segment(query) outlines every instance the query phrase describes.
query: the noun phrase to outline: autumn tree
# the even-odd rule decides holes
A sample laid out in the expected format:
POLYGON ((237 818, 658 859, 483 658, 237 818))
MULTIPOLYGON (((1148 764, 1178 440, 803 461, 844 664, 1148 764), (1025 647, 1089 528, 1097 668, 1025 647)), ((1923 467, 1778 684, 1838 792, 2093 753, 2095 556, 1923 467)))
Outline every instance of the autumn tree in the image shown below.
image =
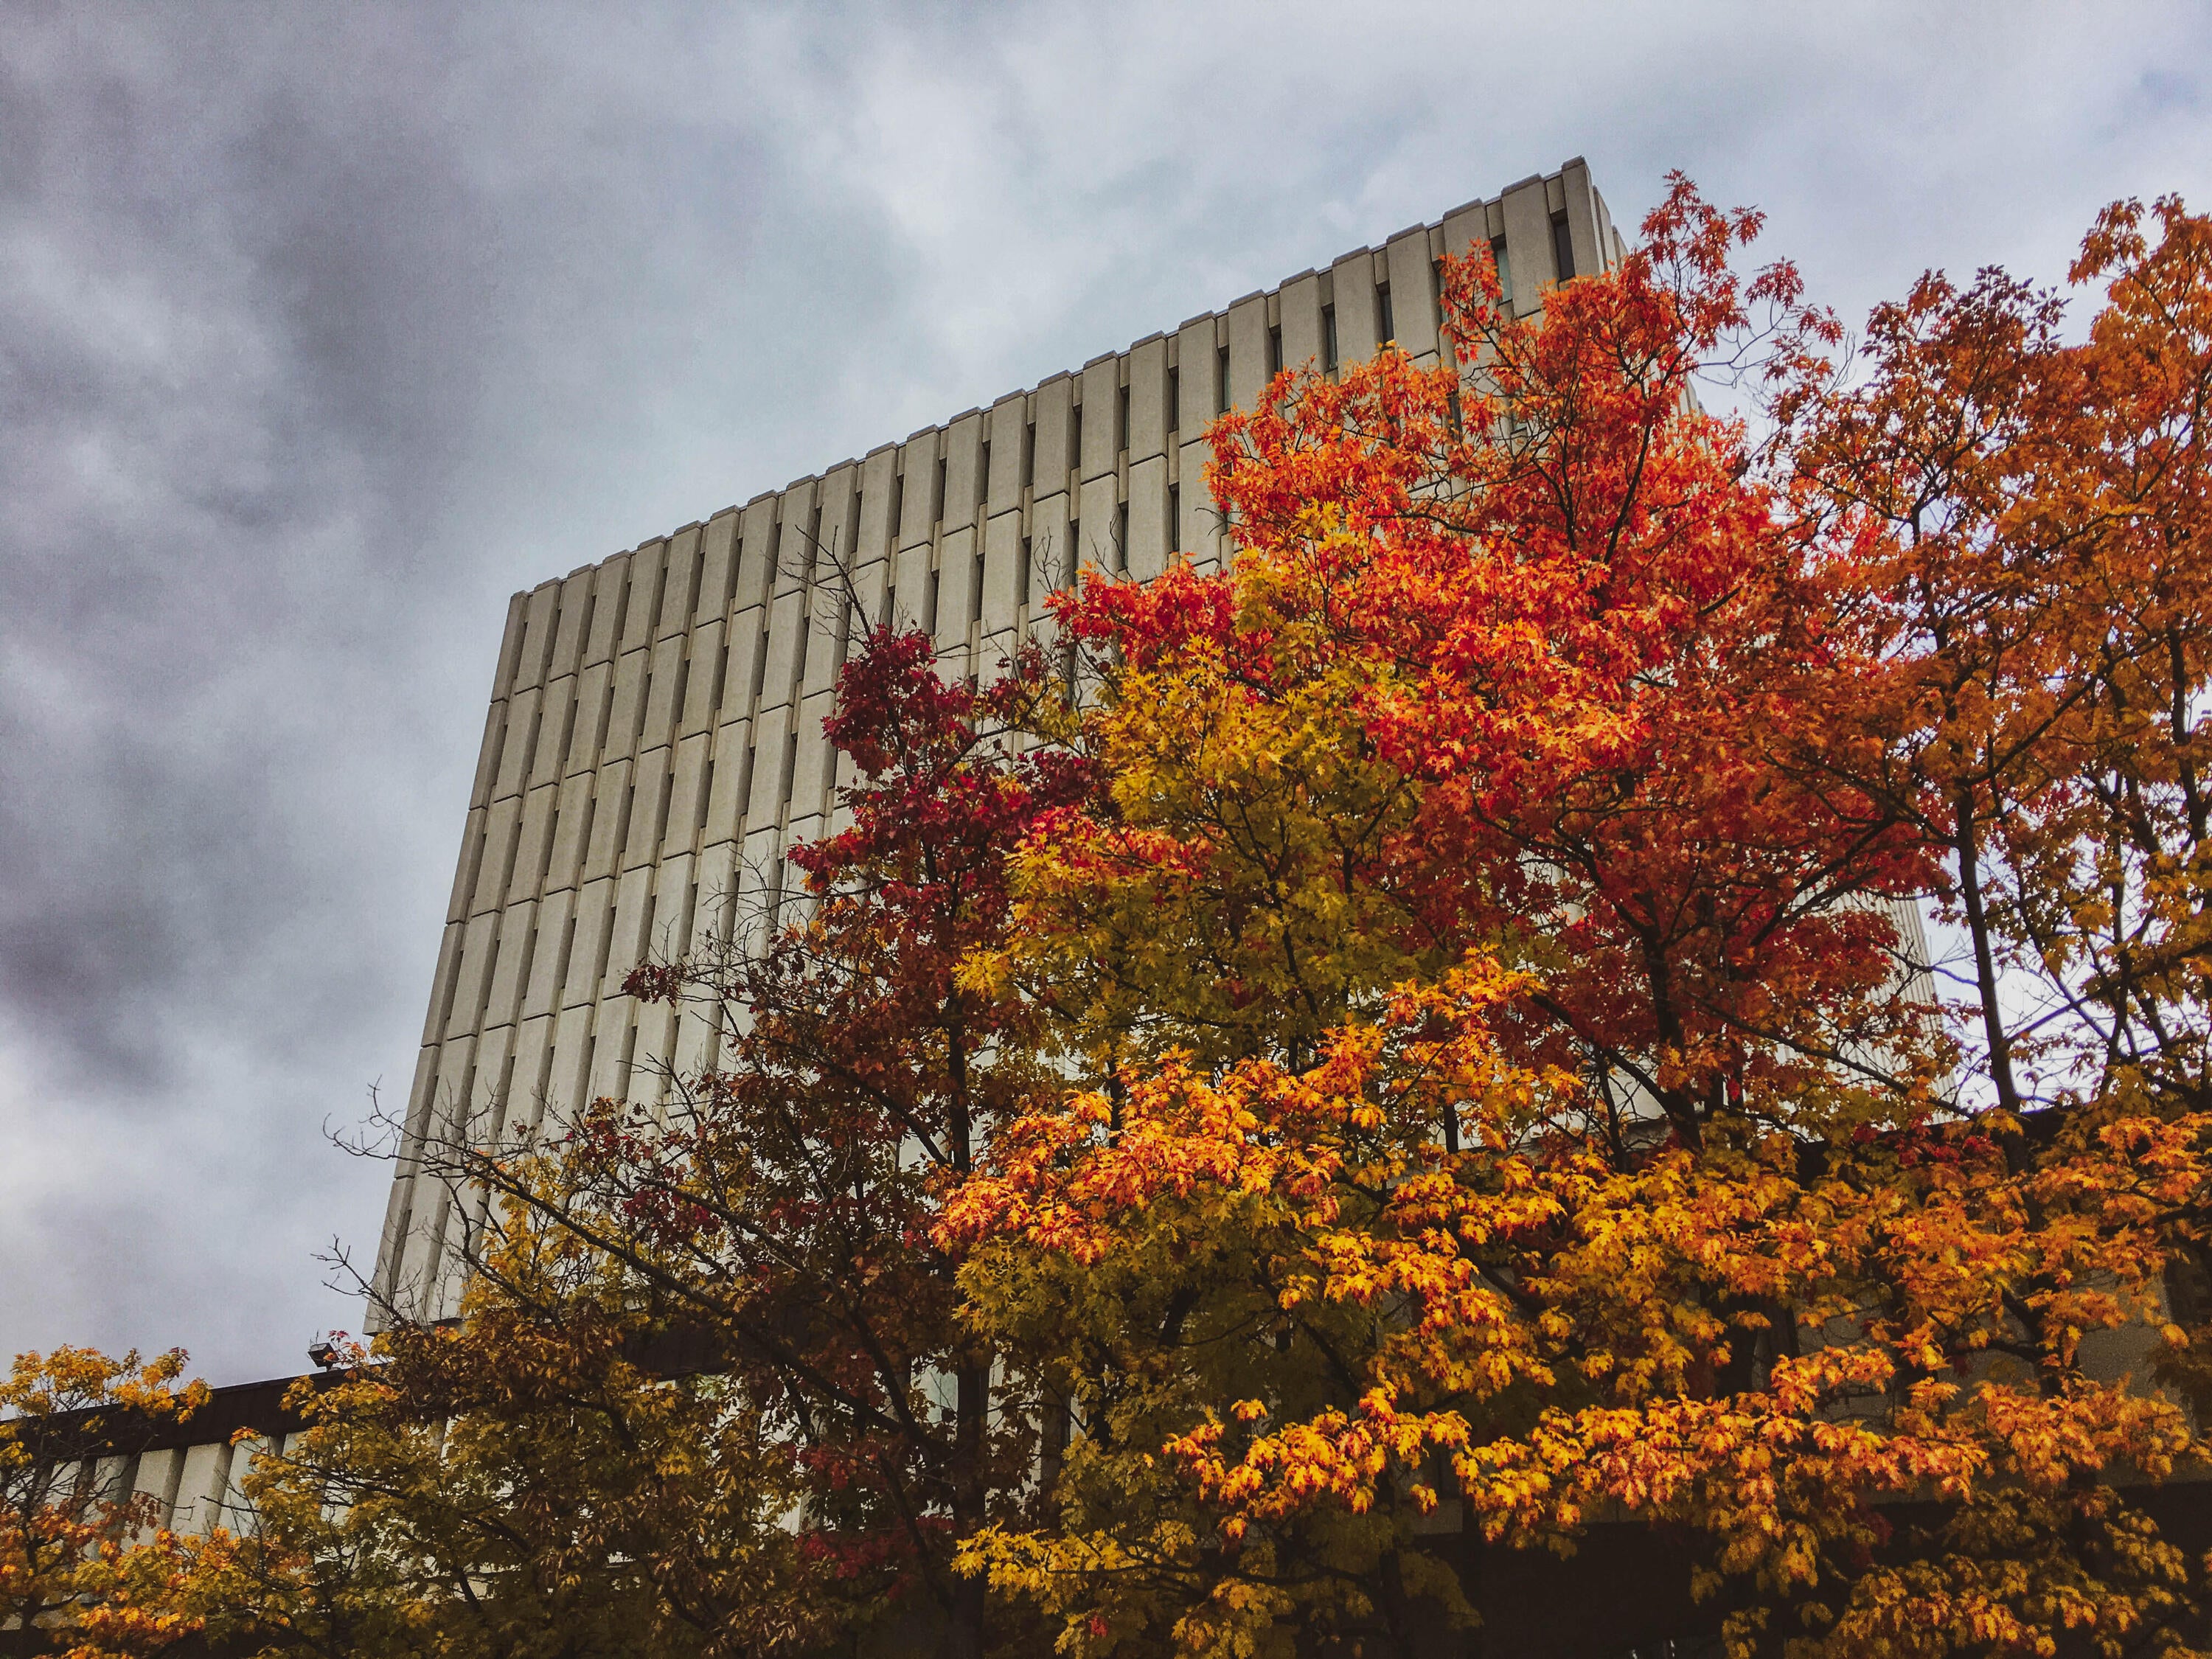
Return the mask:
POLYGON ((117 1358, 89 1348, 63 1346, 46 1353, 19 1353, 0 1388, 0 1639, 27 1651, 148 1655, 167 1651, 198 1634, 198 1626, 173 1595, 184 1565, 180 1541, 163 1529, 160 1500, 123 1484, 137 1455, 161 1428, 188 1415, 206 1400, 205 1384, 185 1379, 185 1354, 175 1350, 143 1362, 135 1351, 117 1358))
MULTIPOLYGON (((669 1324, 659 1301, 607 1258, 512 1200, 494 1215, 456 1323, 400 1327, 341 1352, 335 1376, 295 1382, 286 1402, 307 1426, 254 1455, 230 1529, 179 1543, 184 1565, 167 1597, 210 1650, 241 1659, 344 1654, 351 1659, 709 1659, 830 1650, 854 1624, 856 1584, 831 1572, 786 1522, 802 1490, 787 1450, 763 1431, 760 1412, 719 1371, 659 1338, 669 1324)), ((539 1162, 516 1179, 557 1182, 557 1168, 539 1162)))
POLYGON ((662 1328, 706 1347, 732 1400, 746 1402, 765 1441, 789 1455, 799 1492, 793 1527, 856 1606, 902 1622, 902 1640, 978 1656, 996 1638, 985 1583, 954 1569, 963 1541, 1031 1503, 1038 1414, 993 1387, 994 1351, 959 1317, 958 1253, 933 1235, 946 1194, 975 1170, 994 1127, 1057 1092, 1060 1079, 1036 1060, 1035 1003, 970 987, 961 975, 969 953, 995 946, 1009 916, 1006 861, 1040 816, 1085 789, 1080 762, 1062 747, 1015 751, 1010 734, 1052 724, 1060 689, 1033 649, 983 687, 946 678, 923 635, 881 627, 860 641, 842 673, 829 734, 857 769, 842 832, 791 851, 789 889, 775 908, 680 961, 641 966, 631 991, 701 1008, 725 1036, 713 1065, 696 1076, 670 1077, 665 1098, 592 1103, 550 1148, 559 1178, 549 1185, 510 1147, 432 1147, 449 1177, 501 1196, 649 1299, 662 1328))
POLYGON ((1040 821, 1017 855, 1016 925, 967 981, 1046 1006, 1071 1088, 1009 1127, 938 1233, 965 1251, 974 1317, 1084 1428, 1058 1477, 1054 1523, 985 1533, 967 1561, 1055 1614, 1069 1650, 1220 1650, 1336 1638, 1415 1648, 1424 1620, 1471 1615, 1419 1541, 1443 1503, 1487 1538, 1565 1549, 1595 1513, 1662 1523, 1704 1542, 1695 1586, 1738 1651, 2155 1650, 2196 1639, 2196 1571, 2129 1493, 2198 1460, 2192 1420, 2149 1376, 2189 1370, 2192 1332, 2165 1320, 2162 1275, 2197 1250, 2204 1214, 2202 752, 2206 714, 2200 453, 2208 339, 2203 223, 2165 204, 2154 246, 2131 207, 2101 220, 2075 275, 2110 283, 2085 343, 2065 343, 2051 302, 1992 276, 1880 313, 1855 366, 1787 264, 1736 274, 1756 216, 1714 213, 1681 183, 1620 266, 1547 292, 1540 316, 1510 314, 1482 258, 1447 264, 1450 361, 1279 377, 1260 409, 1219 424, 1211 483, 1236 527, 1229 570, 1090 587, 1061 607, 1105 680, 1073 743, 1097 769, 1093 793, 1040 821), (1905 952, 1894 906, 1920 899, 1960 921, 1971 955, 1948 998, 1905 952), (1692 383, 1720 370, 1751 403, 1742 418, 1703 413, 1692 383), (2014 1033, 2008 975, 2027 969, 2047 1000, 2014 1033), (2006 1062, 2028 1051, 2051 1080, 2031 1095, 2006 1062))
MULTIPOLYGON (((2159 1532, 2144 1495, 2203 1461, 2185 1393, 2203 1390, 2206 1267, 2203 392, 2212 357, 2203 224, 2172 204, 2108 212, 2075 271, 2106 297, 2078 339, 2054 298, 1989 273, 1962 291, 1934 276, 1875 317, 1856 356, 1786 264, 1741 271, 1757 216, 1717 213, 1680 180, 1630 257, 1513 312, 1483 255, 1445 262, 1446 358, 1290 373, 1216 428, 1210 485, 1233 525, 1229 568, 1086 585, 1054 603, 1072 670, 1030 650, 983 684, 948 675, 919 634, 878 629, 844 669, 829 734, 853 763, 838 833, 793 850, 779 910, 683 961, 641 967, 635 994, 702 1004, 723 1036, 713 1065, 641 1102, 597 1102, 550 1146, 431 1149, 531 1237, 560 1240, 635 1336, 703 1343, 758 1463, 731 1462, 749 1492, 788 1458, 797 1563, 957 1655, 1029 1639, 1031 1612, 1066 1653, 1418 1651, 1480 1616, 1443 1539, 1570 1553, 1601 1516, 1687 1540, 1699 1614, 1740 1655, 2183 1652, 2201 1642, 2201 1569, 2159 1532), (1963 957, 1923 961, 1913 906, 1956 928, 1963 957), (1695 388, 1718 379, 1741 413, 1707 413, 1695 388)), ((682 1540, 640 1533, 619 1552, 645 1596, 682 1540)), ((393 1376, 440 1376, 441 1333, 393 1335, 393 1376)))
POLYGON ((1946 889, 1970 948, 1967 1003, 1982 1083, 2006 1111, 2115 1099, 2180 1110, 2206 1106, 2203 859, 2209 828, 2203 697, 2212 564, 2206 560, 2203 414, 2212 336, 2207 225, 2168 199, 2149 215, 2131 203, 2102 214, 2071 276, 2107 283, 2107 300, 2078 345, 2063 343, 2062 299, 1992 270, 1963 289, 1933 273, 1871 319, 1865 351, 1873 372, 1856 385, 1799 386, 1779 406, 1792 424, 1785 453, 1809 501, 1863 536, 1867 556, 1838 570, 1848 623, 1891 670, 1883 693, 1820 769, 1844 788, 1875 797, 1947 858, 1946 889))

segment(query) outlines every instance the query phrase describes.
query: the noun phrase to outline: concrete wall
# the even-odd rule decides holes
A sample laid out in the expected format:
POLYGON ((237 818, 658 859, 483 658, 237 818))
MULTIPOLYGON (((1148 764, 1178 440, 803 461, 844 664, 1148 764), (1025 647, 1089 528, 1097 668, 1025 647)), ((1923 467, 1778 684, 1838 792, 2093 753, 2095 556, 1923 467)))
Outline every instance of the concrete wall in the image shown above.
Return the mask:
POLYGON ((867 623, 890 615, 929 627, 943 652, 984 672, 1042 617, 1042 600, 1081 563, 1149 577, 1179 551, 1211 564, 1223 553, 1218 516, 1203 483, 1204 428, 1221 408, 1255 401, 1273 364, 1358 361, 1389 337, 1425 363, 1438 359, 1436 260, 1486 238, 1501 248, 1516 307, 1533 311, 1566 249, 1581 273, 1619 258, 1611 219, 1579 159, 1313 270, 1018 392, 514 596, 501 649, 378 1260, 380 1289, 419 1316, 451 1315, 471 1202, 421 1170, 424 1139, 465 1130, 475 1140, 557 1124, 592 1097, 657 1095, 665 1067, 696 1068, 713 1039, 696 1017, 640 1007, 618 988, 643 954, 729 933, 777 884, 784 848, 826 830, 838 778, 821 730, 846 629, 844 570, 867 623))

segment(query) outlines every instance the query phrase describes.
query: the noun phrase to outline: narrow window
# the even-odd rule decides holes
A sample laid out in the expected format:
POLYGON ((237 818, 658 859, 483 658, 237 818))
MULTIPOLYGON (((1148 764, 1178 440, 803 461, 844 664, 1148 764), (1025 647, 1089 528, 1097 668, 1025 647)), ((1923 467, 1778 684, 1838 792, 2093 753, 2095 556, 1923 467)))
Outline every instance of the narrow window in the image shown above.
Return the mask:
POLYGON ((1079 470, 1082 465, 1083 447, 1083 409, 1079 404, 1072 405, 1070 447, 1074 465, 1079 470))
POLYGON ((636 787, 632 783, 625 789, 623 807, 617 821, 613 843, 616 867, 620 870, 623 853, 627 845, 636 787))
POLYGON ((1172 433, 1180 433, 1180 400, 1179 368, 1171 367, 1168 372, 1167 407, 1167 430, 1172 433))
POLYGON ((933 523, 941 523, 944 518, 946 498, 947 460, 940 456, 936 466, 932 518, 933 523))
POLYGON ((806 545, 808 565, 811 571, 820 547, 820 530, 823 510, 822 504, 817 501, 811 511, 806 545))
POLYGON ((769 641, 768 628, 763 624, 757 647, 751 696, 756 705, 763 693, 769 641))
POLYGON ((1036 423, 1033 419, 1025 424, 1022 455, 1022 483, 1024 489, 1033 488, 1035 480, 1036 423))
POLYGON ((1386 344, 1395 343, 1396 337, 1390 288, 1387 283, 1376 284, 1376 292, 1378 326, 1378 338, 1386 344))
POLYGON ((507 1054, 507 1066, 500 1069, 500 1094, 493 1103, 496 1109, 491 1119, 491 1139, 500 1139, 500 1135, 507 1132, 507 1109, 515 1092, 515 1057, 507 1054))
POLYGON ((572 747, 578 728, 578 717, 580 708, 581 675, 574 679, 565 714, 551 754, 556 763, 552 775, 557 781, 562 766, 574 752, 572 747))
POLYGON ((1069 522, 1068 545, 1064 562, 1064 569, 1060 585, 1073 586, 1079 569, 1081 559, 1081 526, 1079 518, 1071 517, 1069 522))
POLYGON ((592 984, 596 986, 604 987, 611 957, 613 905, 611 900, 606 908, 602 914, 599 927, 599 950, 592 984))
POLYGON ((1559 279, 1563 282, 1571 279, 1576 275, 1571 240, 1567 217, 1563 214, 1553 216, 1552 222, 1553 239, 1559 279))
POLYGON ((984 589, 984 555, 979 536, 977 549, 972 560, 969 623, 971 627, 979 624, 982 617, 984 589))
MULTIPOLYGON (((539 936, 539 929, 533 925, 529 933, 520 968, 516 981, 519 995, 526 1002, 533 971, 539 936)), ((508 1064, 510 1078, 514 1057, 510 1055, 508 1064)))
POLYGON ((1335 310, 1333 303, 1323 307, 1322 312, 1322 340, 1324 372, 1334 374, 1339 368, 1335 310))
POLYGON ((940 580, 939 571, 933 568, 929 572, 927 592, 925 617, 923 620, 923 630, 933 636, 937 629, 938 605, 940 580))
POLYGON ((502 853, 497 883, 492 890, 495 901, 502 902, 512 884, 521 839, 520 825, 518 818, 514 834, 507 837, 502 853))
POLYGON ((632 592, 632 582, 629 572, 626 568, 621 598, 617 605, 614 627, 611 636, 615 651, 619 653, 626 627, 628 611, 632 592))
POLYGON ((1180 548, 1181 518, 1179 486, 1170 485, 1168 493, 1167 518, 1167 544, 1171 551, 1180 548))
POLYGON ((1268 331, 1268 353, 1267 357, 1268 373, 1271 378, 1280 372, 1283 365, 1282 352, 1282 333, 1279 326, 1271 326, 1268 331))
POLYGON ((490 1006, 490 1000, 496 982, 501 941, 495 935, 485 970, 474 1024, 475 1029, 482 1029, 490 1006))
POLYGON ((787 735, 783 757, 780 790, 780 799, 782 807, 787 810, 791 801, 795 774, 795 764, 798 735, 795 731, 787 735))
POLYGON ((799 638, 795 656, 793 683, 795 687, 805 684, 813 630, 811 616, 802 611, 799 619, 799 638))
POLYGON ((705 762, 697 796, 697 816, 693 829, 696 836, 705 830, 709 816, 715 768, 714 759, 710 756, 705 762))
POLYGON ((1125 574, 1127 569, 1127 541, 1128 512, 1127 506, 1125 501, 1117 507, 1115 532, 1115 559, 1117 571, 1125 574))
MULTIPOLYGON (((596 790, 584 797, 584 815, 581 829, 574 843, 578 857, 588 858, 592 834, 596 823, 597 794, 596 790)), ((574 864, 564 873, 564 879, 573 879, 575 873, 574 864)), ((565 946, 562 960, 566 960, 565 946)))
POLYGON ((1116 434, 1116 454, 1128 451, 1129 447, 1130 417, 1130 391, 1127 386, 1117 388, 1116 434))
POLYGON ((608 739, 610 731, 614 693, 614 677, 611 672, 604 685, 593 724, 589 753, 595 755, 603 750, 608 739))
POLYGON ((1217 415, 1227 414, 1230 407, 1230 358, 1227 345, 1223 345, 1217 349, 1217 415))
POLYGON ((985 505, 988 500, 992 447, 989 439, 985 439, 981 447, 975 497, 976 505, 980 507, 985 505))
POLYGON ((459 979, 459 960, 457 954, 445 984, 438 1024, 441 1030, 449 1028, 457 999, 459 979))
POLYGON ((543 698, 541 694, 538 704, 534 707, 521 769, 521 776, 526 787, 529 778, 534 771, 538 748, 543 727, 543 698))
POLYGON ((672 765, 665 769, 653 845, 656 848, 663 842, 665 837, 675 779, 675 768, 672 765))
POLYGON ((1033 543, 1031 536, 1024 535, 1021 544, 1021 568, 1019 580, 1019 603, 1025 607, 1031 604, 1033 543))
POLYGON ((532 891, 543 892, 550 872, 552 856, 558 831, 560 814, 556 805, 552 813, 548 832, 539 846, 537 866, 532 882, 532 891))
POLYGON ((890 510, 890 525, 894 547, 900 545, 900 538, 902 532, 903 476, 902 472, 894 475, 890 510))

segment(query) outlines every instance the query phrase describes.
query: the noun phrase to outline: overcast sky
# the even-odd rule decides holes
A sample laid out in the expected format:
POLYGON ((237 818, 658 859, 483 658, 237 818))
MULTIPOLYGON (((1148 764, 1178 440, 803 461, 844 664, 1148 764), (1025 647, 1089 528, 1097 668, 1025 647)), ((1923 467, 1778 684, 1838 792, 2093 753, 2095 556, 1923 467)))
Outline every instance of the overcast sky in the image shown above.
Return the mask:
POLYGON ((787 482, 1581 154, 1625 228, 1681 167, 1721 202, 1759 204, 1820 295, 1855 317, 1932 264, 1960 271, 1992 261, 2055 280, 2101 203, 2173 191, 2212 204, 2212 15, 2203 5, 1472 5, 1114 3, 1085 7, 192 6, 7 5, 0 26, 0 1354, 66 1341, 187 1347, 219 1382, 293 1371, 317 1329, 358 1324, 313 1258, 335 1237, 373 1250, 387 1171, 333 1152, 323 1135, 408 1083, 507 593, 787 482))

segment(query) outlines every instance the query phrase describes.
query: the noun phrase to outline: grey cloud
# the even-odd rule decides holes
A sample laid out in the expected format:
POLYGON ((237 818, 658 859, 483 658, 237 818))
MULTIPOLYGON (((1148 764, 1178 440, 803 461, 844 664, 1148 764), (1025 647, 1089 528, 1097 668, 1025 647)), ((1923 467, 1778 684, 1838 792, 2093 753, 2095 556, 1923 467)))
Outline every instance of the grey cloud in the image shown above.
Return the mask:
POLYGON ((384 1171, 331 1153, 321 1127, 359 1117, 371 1082, 405 1090, 506 594, 1085 358, 1578 152, 1631 222, 1679 164, 1723 200, 1760 202, 1820 290, 1853 313, 1927 264, 2002 260, 2054 277, 2095 205, 2118 193, 2207 190, 2202 9, 2144 5, 2124 27, 2063 5, 1996 11, 1840 5, 1779 21, 1770 9, 1145 4, 1118 7, 16 6, 0 44, 0 1352, 67 1340, 189 1345, 224 1380, 289 1368, 313 1328, 352 1321, 311 1258, 334 1232, 366 1246, 380 1219, 384 1171))

